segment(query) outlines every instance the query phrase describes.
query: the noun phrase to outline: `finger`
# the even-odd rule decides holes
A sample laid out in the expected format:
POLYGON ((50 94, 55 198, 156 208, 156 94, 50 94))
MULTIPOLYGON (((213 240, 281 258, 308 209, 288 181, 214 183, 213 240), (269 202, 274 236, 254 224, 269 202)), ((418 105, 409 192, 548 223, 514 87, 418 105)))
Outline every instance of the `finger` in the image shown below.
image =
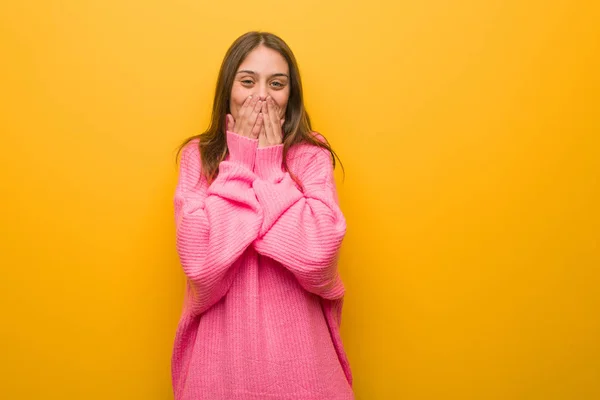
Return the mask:
POLYGON ((234 129, 235 121, 232 115, 231 114, 227 114, 226 117, 226 130, 230 130, 231 131, 234 129))
POLYGON ((270 97, 271 101, 272 109, 273 107, 274 115, 278 118, 283 118, 282 111, 281 107, 278 105, 272 97, 270 97))
POLYGON ((283 127, 284 123, 285 123, 285 119, 281 119, 280 122, 281 127, 283 127))
POLYGON ((273 144, 277 144, 281 142, 281 128, 280 121, 277 110, 277 106, 274 101, 270 96, 267 100, 267 108, 269 112, 269 116, 270 122, 272 129, 272 134, 273 144))
POLYGON ((263 114, 259 113, 255 124, 251 132, 251 137, 257 139, 261 131, 263 128, 263 114))
POLYGON ((278 123, 280 118, 279 107, 271 97, 270 96, 268 100, 269 104, 269 108, 271 112, 271 115, 273 123, 276 124, 278 123))
POLYGON ((236 126, 236 133, 240 133, 240 132, 243 128, 246 117, 249 113, 248 109, 252 110, 251 109, 259 98, 255 97, 251 95, 247 97, 239 111, 238 119, 236 121, 237 125, 236 126))
POLYGON ((245 99, 245 100, 240 109, 239 115, 242 116, 246 113, 248 108, 252 102, 257 100, 251 95, 245 99))
POLYGON ((247 117, 245 123, 245 127, 243 128, 246 136, 250 135, 257 120, 258 116, 261 111, 263 103, 263 102, 259 100, 254 103, 254 106, 250 113, 247 117))
POLYGON ((266 136, 268 143, 271 144, 275 143, 275 139, 273 131, 272 120, 269 114, 270 114, 270 110, 268 102, 268 100, 265 104, 264 108, 265 110, 264 114, 263 123, 265 128, 266 136))
POLYGON ((264 114, 261 118, 263 122, 261 124, 261 128, 259 132, 258 139, 258 147, 261 148, 266 146, 266 135, 264 123, 264 114))

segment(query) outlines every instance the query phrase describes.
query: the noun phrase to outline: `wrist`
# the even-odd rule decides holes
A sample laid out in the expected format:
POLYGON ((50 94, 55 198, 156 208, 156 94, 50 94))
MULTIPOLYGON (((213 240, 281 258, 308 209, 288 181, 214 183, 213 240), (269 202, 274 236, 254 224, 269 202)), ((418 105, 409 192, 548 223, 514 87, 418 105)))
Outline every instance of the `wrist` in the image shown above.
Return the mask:
POLYGON ((275 182, 280 180, 283 176, 285 172, 283 166, 283 144, 277 144, 258 148, 256 152, 255 167, 255 171, 258 177, 264 180, 275 182))
POLYGON ((231 161, 238 162, 253 170, 255 162, 258 142, 258 139, 251 138, 237 134, 237 133, 228 130, 226 133, 227 146, 229 151, 231 161))

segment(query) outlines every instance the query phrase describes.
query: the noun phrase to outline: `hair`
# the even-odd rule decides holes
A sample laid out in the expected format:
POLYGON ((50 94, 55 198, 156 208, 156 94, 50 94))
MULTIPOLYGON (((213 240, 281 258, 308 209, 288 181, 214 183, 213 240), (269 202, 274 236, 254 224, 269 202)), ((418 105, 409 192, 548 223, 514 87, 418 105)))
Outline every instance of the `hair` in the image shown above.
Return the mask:
POLYGON ((285 59, 289 67, 290 79, 290 92, 285 115, 285 121, 282 128, 283 142, 283 167, 302 189, 302 185, 289 169, 287 163, 287 154, 291 147, 303 143, 317 146, 326 149, 331 155, 334 169, 336 164, 336 158, 341 162, 339 158, 322 134, 324 140, 320 140, 312 129, 310 119, 304 104, 302 85, 298 66, 295 58, 289 46, 279 37, 269 32, 251 31, 237 38, 227 51, 221 65, 216 86, 212 110, 210 125, 203 133, 188 138, 178 147, 177 158, 183 148, 191 141, 199 139, 198 144, 201 156, 202 173, 210 184, 216 177, 220 163, 229 154, 226 139, 226 115, 230 112, 229 107, 232 88, 237 70, 248 54, 261 45, 276 51, 285 59))

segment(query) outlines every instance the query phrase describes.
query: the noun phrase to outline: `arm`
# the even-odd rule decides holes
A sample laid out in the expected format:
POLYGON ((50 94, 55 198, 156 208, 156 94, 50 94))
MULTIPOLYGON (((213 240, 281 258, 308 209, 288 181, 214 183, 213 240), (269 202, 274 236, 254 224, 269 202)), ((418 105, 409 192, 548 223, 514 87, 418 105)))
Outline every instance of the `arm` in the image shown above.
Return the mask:
POLYGON ((183 151, 180 163, 180 172, 174 200, 176 225, 176 244, 181 263, 191 289, 188 301, 194 316, 203 313, 225 295, 233 280, 235 271, 231 266, 257 237, 262 221, 257 200, 251 185, 256 176, 252 171, 258 141, 227 132, 227 139, 231 159, 220 162, 218 178, 208 187, 206 180, 201 174, 200 153, 196 142, 190 144, 183 151))
POLYGON ((303 288, 324 298, 332 300, 343 298, 344 287, 337 270, 337 257, 346 229, 345 219, 338 205, 331 159, 327 151, 315 146, 303 146, 294 156, 290 168, 304 185, 304 193, 299 190, 289 173, 283 171, 282 164, 283 145, 258 148, 255 169, 258 178, 254 182, 253 186, 263 213, 263 222, 254 246, 258 252, 281 263, 294 274, 303 288))

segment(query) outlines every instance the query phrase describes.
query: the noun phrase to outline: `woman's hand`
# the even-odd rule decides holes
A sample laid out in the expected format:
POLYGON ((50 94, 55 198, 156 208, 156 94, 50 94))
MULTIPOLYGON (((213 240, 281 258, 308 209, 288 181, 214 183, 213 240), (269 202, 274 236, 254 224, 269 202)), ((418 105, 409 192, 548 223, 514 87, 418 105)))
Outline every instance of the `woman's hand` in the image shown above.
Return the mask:
POLYGON ((245 101, 240 110, 236 121, 231 114, 227 114, 227 129, 239 135, 255 139, 259 138, 260 132, 263 126, 263 116, 260 112, 265 102, 259 100, 259 96, 249 96, 245 101))
POLYGON ((271 97, 268 96, 262 107, 263 122, 259 137, 259 148, 277 145, 281 144, 283 136, 282 131, 282 127, 285 119, 280 119, 281 110, 273 100, 271 97))

